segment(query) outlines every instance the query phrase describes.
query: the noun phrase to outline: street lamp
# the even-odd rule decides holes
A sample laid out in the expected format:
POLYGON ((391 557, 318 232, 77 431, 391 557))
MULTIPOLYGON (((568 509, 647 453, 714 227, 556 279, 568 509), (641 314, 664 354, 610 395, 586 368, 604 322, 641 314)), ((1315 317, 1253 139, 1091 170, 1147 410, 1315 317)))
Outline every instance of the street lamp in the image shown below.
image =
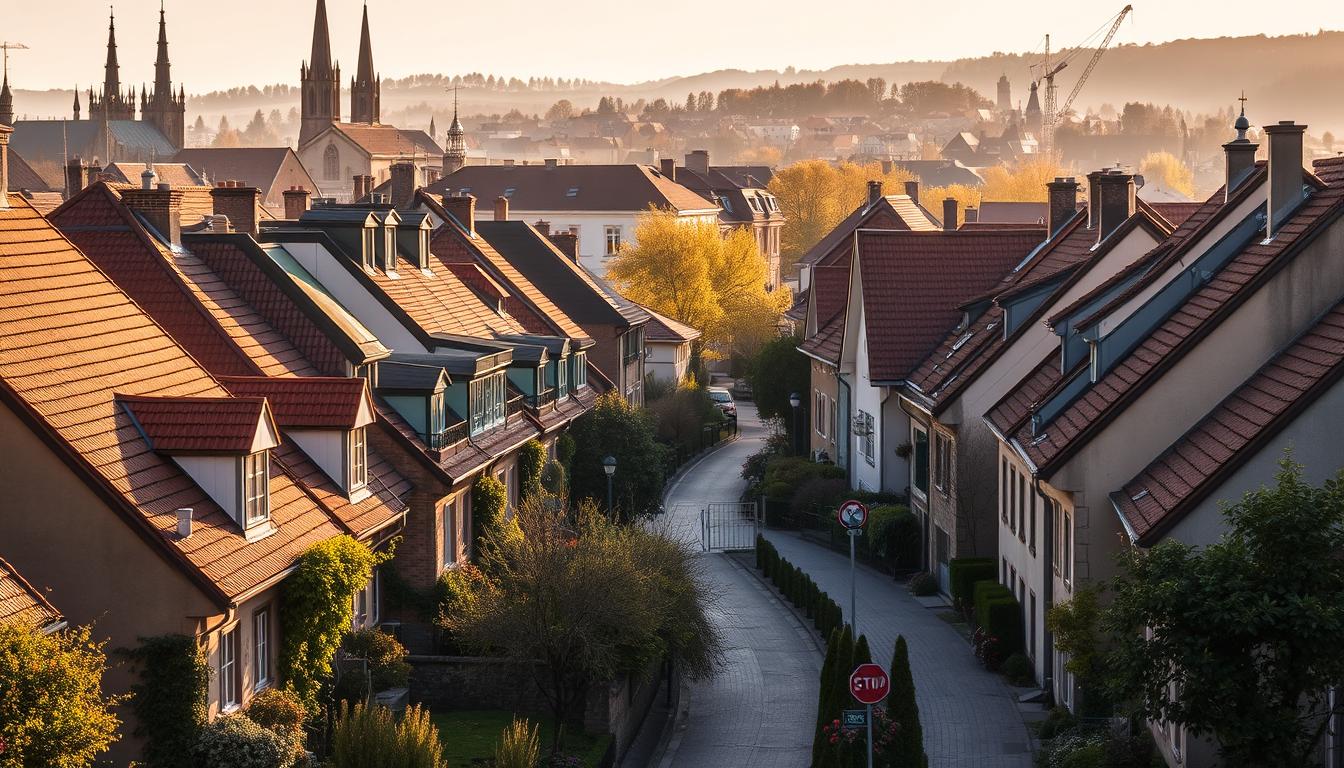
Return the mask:
POLYGON ((796 392, 792 392, 789 396, 789 402, 792 407, 794 416, 793 422, 794 428, 793 442, 796 454, 800 454, 800 437, 799 433, 800 429, 798 422, 799 414, 799 407, 801 403, 800 395, 796 392))
POLYGON ((614 456, 608 455, 602 461, 607 480, 607 504, 609 517, 614 519, 613 510, 612 489, 613 477, 616 470, 616 460, 614 456))

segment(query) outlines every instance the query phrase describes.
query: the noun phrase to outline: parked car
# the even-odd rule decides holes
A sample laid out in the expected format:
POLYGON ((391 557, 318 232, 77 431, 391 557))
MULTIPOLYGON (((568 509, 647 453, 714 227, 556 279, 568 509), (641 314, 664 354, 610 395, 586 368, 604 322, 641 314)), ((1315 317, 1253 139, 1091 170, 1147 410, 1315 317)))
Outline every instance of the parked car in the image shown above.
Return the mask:
POLYGON ((707 390, 709 396, 714 403, 726 417, 735 420, 737 416, 736 405, 732 394, 728 389, 721 387, 709 387, 707 390))
POLYGON ((754 393, 750 382, 744 378, 740 378, 735 381, 731 390, 735 398, 749 400, 754 399, 754 393))

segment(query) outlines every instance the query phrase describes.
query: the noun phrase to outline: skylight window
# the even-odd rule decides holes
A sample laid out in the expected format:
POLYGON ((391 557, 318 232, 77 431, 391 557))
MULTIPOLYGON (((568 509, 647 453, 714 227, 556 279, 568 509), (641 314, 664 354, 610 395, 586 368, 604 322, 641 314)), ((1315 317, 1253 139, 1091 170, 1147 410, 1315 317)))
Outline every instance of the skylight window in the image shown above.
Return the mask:
POLYGON ((958 350, 973 336, 973 332, 967 332, 958 339, 952 347, 952 351, 954 352, 958 350))
POLYGON ((579 191, 579 187, 572 187, 567 190, 566 196, 572 198, 577 197, 579 191))
POLYGON ((517 189, 514 187, 509 187, 504 190, 503 197, 511 199, 517 189))

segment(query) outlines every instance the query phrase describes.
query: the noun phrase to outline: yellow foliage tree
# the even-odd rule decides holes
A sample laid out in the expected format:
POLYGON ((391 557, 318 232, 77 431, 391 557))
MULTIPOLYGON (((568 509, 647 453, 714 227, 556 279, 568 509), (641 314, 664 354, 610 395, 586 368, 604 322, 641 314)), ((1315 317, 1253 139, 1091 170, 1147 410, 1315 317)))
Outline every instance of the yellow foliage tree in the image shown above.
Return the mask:
POLYGON ((984 184, 981 190, 981 198, 986 201, 1007 202, 1048 202, 1047 184, 1057 177, 1076 174, 1044 156, 1037 156, 1007 165, 989 167, 982 172, 984 184))
POLYGON ((903 182, 917 178, 901 167, 894 167, 884 174, 879 163, 862 164, 844 163, 837 166, 822 160, 806 160, 777 170, 768 188, 775 195, 786 218, 781 237, 781 272, 789 274, 797 260, 827 234, 866 199, 868 180, 882 181, 886 194, 901 193, 903 182))
POLYGON ((640 217, 636 225, 636 246, 625 245, 609 264, 607 274, 622 295, 703 332, 705 345, 718 354, 752 350, 772 333, 779 315, 789 306, 790 296, 785 290, 766 291, 767 267, 751 232, 737 228, 724 237, 715 223, 682 221, 670 211, 652 209, 640 217))
POLYGON ((978 208, 982 198, 982 188, 973 186, 957 184, 947 186, 927 188, 920 193, 921 202, 925 207, 937 216, 941 216, 942 208, 942 202, 949 197, 955 199, 958 204, 958 225, 964 222, 965 212, 968 207, 978 208))
POLYGON ((1163 151, 1150 153, 1144 157, 1140 164, 1140 172, 1145 178, 1147 184, 1155 184, 1162 188, 1179 193, 1190 198, 1194 197, 1194 180, 1192 170, 1171 153, 1163 151))

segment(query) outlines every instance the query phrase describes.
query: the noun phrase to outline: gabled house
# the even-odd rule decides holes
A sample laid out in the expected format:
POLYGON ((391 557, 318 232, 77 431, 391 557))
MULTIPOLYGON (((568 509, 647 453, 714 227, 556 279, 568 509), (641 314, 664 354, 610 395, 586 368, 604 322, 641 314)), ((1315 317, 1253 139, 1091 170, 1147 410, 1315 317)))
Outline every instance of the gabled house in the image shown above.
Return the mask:
POLYGON ((0 624, 20 624, 34 628, 43 633, 48 634, 65 628, 67 624, 62 616, 41 591, 35 588, 6 560, 0 557, 0 624))
MULTIPOLYGON (((1278 366, 1298 365, 1293 352, 1329 337, 1328 317, 1344 294, 1344 270, 1340 270, 1344 186, 1337 162, 1318 164, 1319 175, 1306 172, 1301 163, 1303 126, 1288 122, 1267 126, 1270 163, 1257 166, 1244 118, 1238 121, 1239 138, 1227 145, 1227 183, 1168 238, 1134 264, 1048 319, 1058 343, 985 416, 999 437, 1000 482, 1014 476, 1043 500, 1041 556, 1028 567, 1028 577, 1047 579, 1047 604, 1067 600, 1077 585, 1110 576, 1115 549, 1150 532, 1141 508, 1157 522, 1161 512, 1146 501, 1159 488, 1141 478, 1147 473, 1173 480, 1155 461, 1181 465, 1181 481, 1194 485, 1233 453, 1243 438, 1220 431, 1219 418, 1235 418, 1239 395, 1278 373, 1278 366), (1182 439, 1207 429, 1221 436, 1216 455, 1201 460, 1182 439), (1118 516, 1113 495, 1133 486, 1127 505, 1122 497, 1118 516)), ((1079 692, 1045 633, 1046 685, 1064 705, 1075 706, 1079 692)), ((1172 763, 1203 764, 1208 757, 1178 729, 1167 729, 1158 744, 1172 763)), ((1310 377, 1291 381, 1274 395, 1291 398, 1291 386, 1311 389, 1310 377)), ((1237 425, 1245 435, 1273 433, 1256 432, 1253 423, 1237 425)), ((1269 412, 1254 415, 1267 424, 1269 412)))
POLYGON ((685 380, 690 372, 692 343, 703 335, 700 331, 659 313, 649 307, 640 305, 650 318, 645 327, 646 362, 647 376, 651 379, 677 384, 685 380))
POLYGON ((389 125, 334 122, 300 145, 297 155, 307 173, 316 183, 321 196, 343 202, 357 201, 391 177, 391 166, 399 162, 411 162, 416 170, 418 186, 426 185, 437 179, 442 166, 443 149, 423 131, 402 129, 389 125))
POLYGON ((257 187, 261 192, 261 206, 275 218, 285 218, 285 206, 284 191, 298 188, 313 191, 320 189, 317 183, 293 150, 287 147, 248 147, 226 148, 199 147, 183 149, 172 158, 174 162, 188 164, 204 178, 218 181, 234 180, 246 187, 257 187))

